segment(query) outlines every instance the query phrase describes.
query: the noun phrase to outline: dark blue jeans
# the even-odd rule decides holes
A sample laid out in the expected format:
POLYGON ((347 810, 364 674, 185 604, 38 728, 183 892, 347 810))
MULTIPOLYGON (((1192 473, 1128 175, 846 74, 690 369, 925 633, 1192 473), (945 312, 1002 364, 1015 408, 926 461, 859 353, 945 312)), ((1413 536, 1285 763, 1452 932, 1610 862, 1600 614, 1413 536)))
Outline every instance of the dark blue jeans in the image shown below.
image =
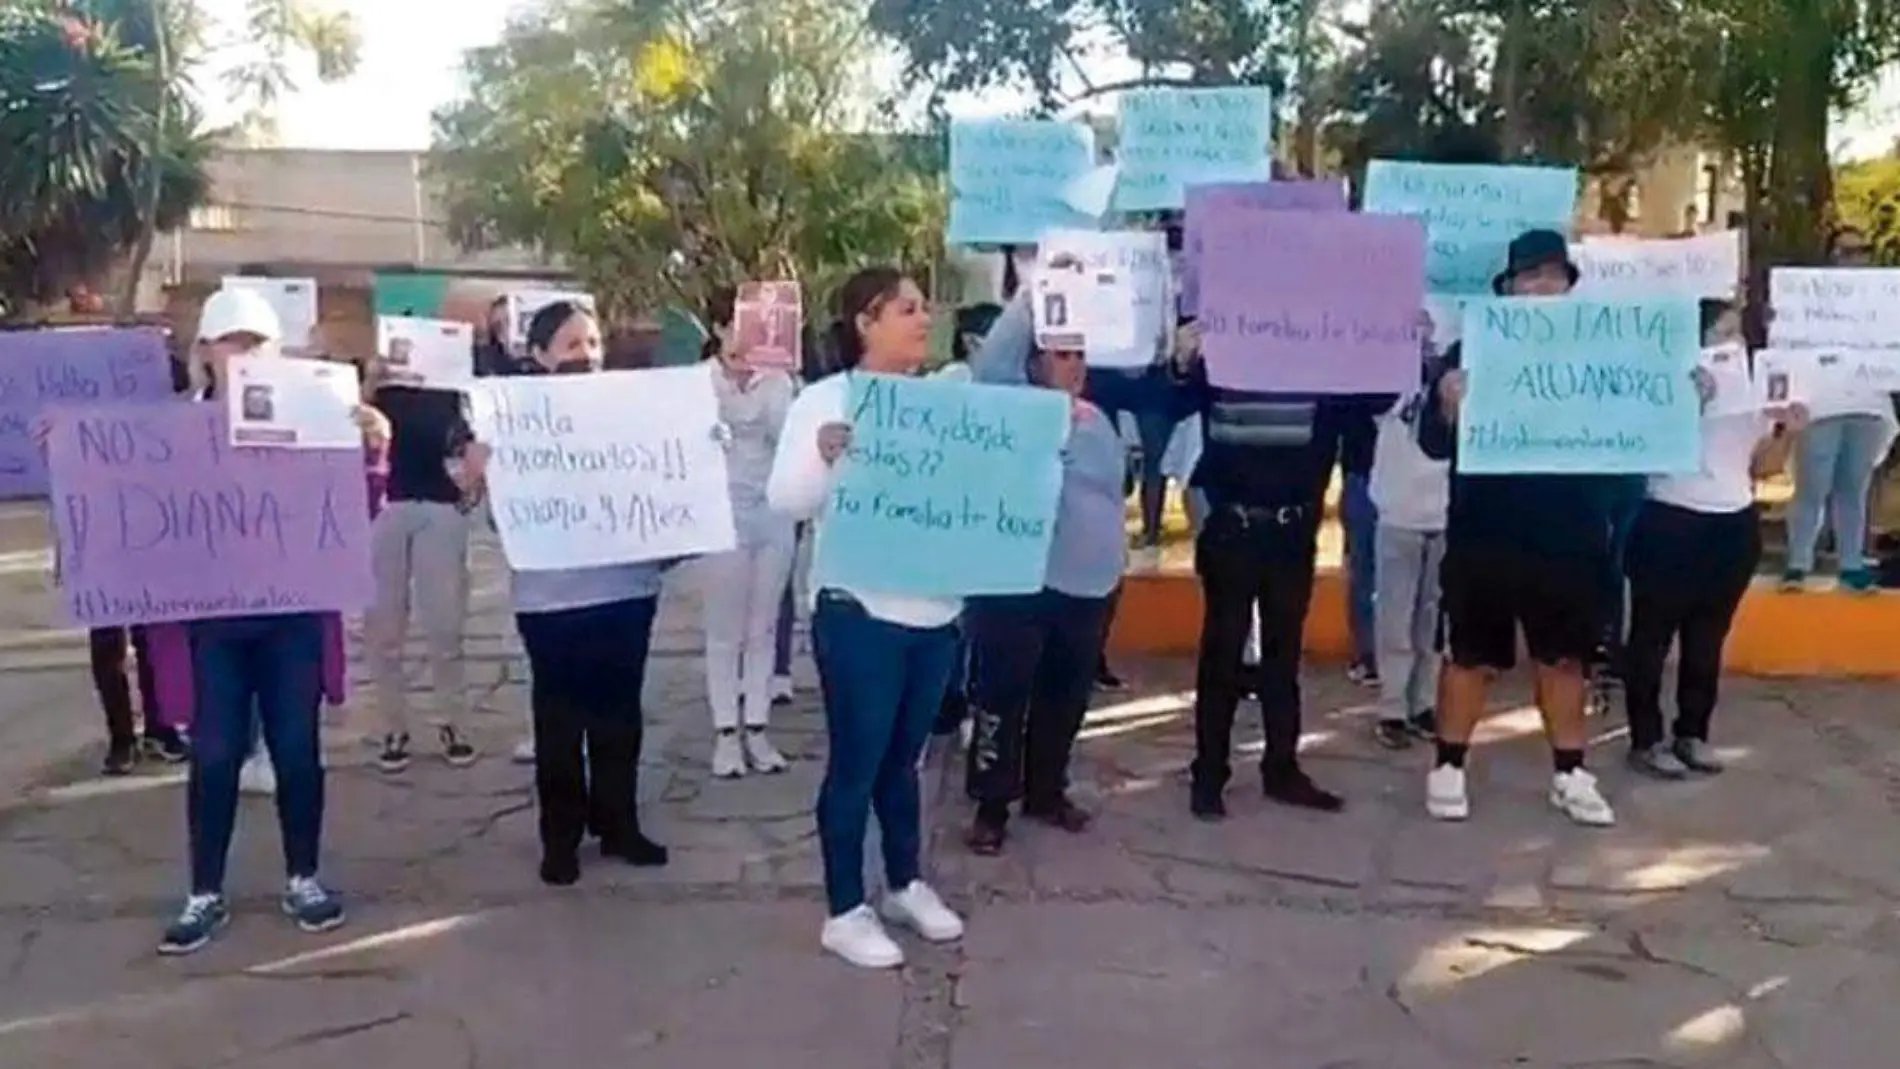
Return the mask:
POLYGON ((1376 587, 1376 548, 1377 510, 1369 495, 1369 478, 1364 475, 1348 474, 1343 477, 1340 509, 1344 540, 1349 602, 1349 627, 1353 659, 1360 665, 1373 666, 1375 649, 1374 598, 1376 587))
POLYGON ((1162 459, 1176 425, 1186 416, 1183 390, 1160 364, 1141 369, 1093 368, 1087 372, 1086 396, 1107 415, 1112 424, 1118 423, 1120 412, 1129 412, 1135 421, 1142 456, 1139 475, 1143 546, 1159 546, 1167 480, 1161 470, 1162 459))
POLYGON ((865 903, 864 846, 870 813, 877 815, 888 886, 900 890, 921 876, 921 792, 917 765, 927 742, 956 659, 957 631, 954 625, 931 628, 908 627, 873 617, 851 596, 828 590, 821 592, 813 618, 813 646, 822 689, 828 742, 827 765, 816 808, 830 916, 839 916, 865 903))
POLYGON ((1607 614, 1603 624, 1602 645, 1611 650, 1621 648, 1624 639, 1626 602, 1625 557, 1631 530, 1642 508, 1646 492, 1646 481, 1641 477, 1622 479, 1613 493, 1610 510, 1610 552, 1605 562, 1605 571, 1601 577, 1603 605, 1607 614))
POLYGON ((1074 742, 1088 709, 1107 631, 1110 599, 1077 597, 1046 589, 1035 594, 970 598, 964 618, 971 652, 970 699, 976 727, 967 757, 966 778, 970 795, 993 810, 1021 799, 1027 809, 1050 810, 1062 802, 1068 787, 1068 770, 1074 742))
POLYGON ((317 872, 324 804, 324 776, 319 738, 323 625, 320 615, 304 613, 197 621, 189 624, 194 690, 193 741, 188 788, 188 820, 193 893, 222 893, 238 804, 240 768, 251 749, 253 732, 259 726, 277 777, 276 803, 288 876, 313 876, 317 872))
MULTIPOLYGON (((795 555, 792 575, 788 579, 780 601, 775 633, 774 658, 774 675, 784 677, 792 675, 793 643, 796 620, 795 596, 797 567, 795 555)), ((804 524, 797 527, 796 538, 803 539, 804 524)))

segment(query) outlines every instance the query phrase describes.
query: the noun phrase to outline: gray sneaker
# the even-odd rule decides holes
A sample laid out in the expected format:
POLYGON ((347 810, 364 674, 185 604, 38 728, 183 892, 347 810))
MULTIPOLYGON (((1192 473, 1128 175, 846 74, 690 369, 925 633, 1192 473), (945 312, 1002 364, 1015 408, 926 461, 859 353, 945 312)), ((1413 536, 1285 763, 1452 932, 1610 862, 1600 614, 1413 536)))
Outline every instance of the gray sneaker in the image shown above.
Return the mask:
POLYGON ((1685 738, 1676 740, 1672 749, 1674 757, 1689 770, 1699 773, 1713 775, 1725 771, 1726 764, 1710 744, 1703 740, 1685 738))
POLYGON ((1631 768, 1653 778, 1668 780, 1681 780, 1689 775, 1689 767, 1666 744, 1658 744, 1644 749, 1632 749, 1628 761, 1631 768))

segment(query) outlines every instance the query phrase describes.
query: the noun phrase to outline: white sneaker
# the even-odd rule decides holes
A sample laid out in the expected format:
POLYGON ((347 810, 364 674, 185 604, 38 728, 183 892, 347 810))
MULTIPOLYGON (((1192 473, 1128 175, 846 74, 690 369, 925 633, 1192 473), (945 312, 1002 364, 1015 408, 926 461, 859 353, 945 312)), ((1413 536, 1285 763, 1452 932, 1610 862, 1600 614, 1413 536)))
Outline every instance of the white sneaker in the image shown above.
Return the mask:
POLYGON ((821 946, 849 963, 862 968, 886 969, 900 967, 904 961, 903 951, 889 936, 877 916, 868 905, 861 905, 847 913, 827 919, 821 931, 821 946))
POLYGON ((1432 818, 1442 821, 1462 821, 1468 819, 1470 813, 1466 769, 1448 764, 1433 768, 1428 775, 1426 785, 1426 810, 1432 818))
POLYGON ((790 675, 775 675, 771 682, 768 696, 773 703, 790 702, 795 698, 795 689, 793 680, 790 675))
POLYGON ((905 889, 887 894, 882 902, 882 912, 886 919, 909 927, 929 942, 949 942, 960 938, 964 932, 963 920, 948 907, 930 886, 921 880, 914 880, 905 889))
POLYGON ((752 769, 761 773, 770 774, 781 772, 788 766, 788 761, 772 742, 763 728, 749 728, 744 732, 743 743, 746 757, 752 769))
POLYGON ((1130 562, 1130 570, 1138 572, 1150 572, 1157 571, 1161 565, 1161 549, 1157 547, 1145 547, 1132 551, 1129 556, 1130 562))
POLYGON ((729 779, 742 777, 746 773, 745 755, 737 731, 721 731, 716 734, 711 761, 711 772, 717 778, 729 779))
POLYGON ((265 754, 259 752, 249 756, 241 767, 239 781, 241 792, 256 795, 274 795, 278 789, 273 766, 265 754))
POLYGON ((530 736, 517 743, 512 752, 512 761, 517 764, 524 765, 533 765, 536 760, 536 750, 534 737, 530 736))
POLYGON ((1559 773, 1554 776, 1549 797, 1550 803, 1580 825, 1595 827, 1607 827, 1615 825, 1615 812, 1600 791, 1596 777, 1585 769, 1580 768, 1566 773, 1559 773))

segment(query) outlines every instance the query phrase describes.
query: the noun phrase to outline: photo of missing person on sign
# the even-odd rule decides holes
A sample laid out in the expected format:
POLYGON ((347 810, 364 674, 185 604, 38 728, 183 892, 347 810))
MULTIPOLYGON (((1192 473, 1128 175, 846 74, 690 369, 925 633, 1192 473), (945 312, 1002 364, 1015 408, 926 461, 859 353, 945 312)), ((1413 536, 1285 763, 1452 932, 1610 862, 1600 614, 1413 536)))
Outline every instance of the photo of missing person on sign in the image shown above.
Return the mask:
POLYGON ((241 411, 244 421, 263 422, 272 422, 275 418, 275 410, 272 387, 264 384, 245 385, 243 390, 241 411))
POLYGON ((803 315, 801 294, 797 282, 749 282, 741 286, 734 307, 734 342, 743 359, 753 367, 789 369, 799 366, 802 354, 803 315))

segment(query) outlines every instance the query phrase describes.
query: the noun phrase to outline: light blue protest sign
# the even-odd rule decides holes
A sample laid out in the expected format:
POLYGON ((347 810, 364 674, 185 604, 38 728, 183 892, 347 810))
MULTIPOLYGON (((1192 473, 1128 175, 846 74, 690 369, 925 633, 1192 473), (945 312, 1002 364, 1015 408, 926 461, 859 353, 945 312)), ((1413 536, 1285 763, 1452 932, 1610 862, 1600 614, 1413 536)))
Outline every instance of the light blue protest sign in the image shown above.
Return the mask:
POLYGON ((1096 154, 1092 128, 1077 122, 1010 120, 952 121, 949 133, 950 208, 945 242, 953 245, 1034 244, 1046 230, 1057 228, 1092 228, 1097 221, 1068 204, 1064 194, 1072 183, 1095 168, 1096 154))
POLYGON ((1412 215, 1424 219, 1428 228, 1427 289, 1436 294, 1490 294, 1494 277, 1505 267, 1508 242, 1528 229, 1549 229, 1568 234, 1574 218, 1578 180, 1573 168, 1438 164, 1374 160, 1367 167, 1363 204, 1367 213, 1412 215))
POLYGON ((1195 184, 1264 181, 1271 176, 1272 103, 1270 90, 1262 85, 1208 88, 1159 88, 1128 91, 1120 101, 1120 131, 1116 154, 1119 176, 1112 205, 1123 212, 1183 209, 1186 185, 1195 184))
POLYGON ((1701 464, 1700 401, 1693 377, 1701 351, 1698 310, 1695 300, 1604 301, 1564 298, 1475 299, 1466 307, 1462 341, 1467 390, 1460 410, 1458 471, 1468 474, 1670 474, 1696 471, 1701 464))
POLYGON ((940 597, 1034 592, 1042 588, 1062 480, 1061 454, 1070 427, 1070 400, 1058 391, 1016 386, 975 385, 941 380, 853 374, 847 411, 854 435, 831 494, 815 550, 813 584, 880 593, 940 597))

